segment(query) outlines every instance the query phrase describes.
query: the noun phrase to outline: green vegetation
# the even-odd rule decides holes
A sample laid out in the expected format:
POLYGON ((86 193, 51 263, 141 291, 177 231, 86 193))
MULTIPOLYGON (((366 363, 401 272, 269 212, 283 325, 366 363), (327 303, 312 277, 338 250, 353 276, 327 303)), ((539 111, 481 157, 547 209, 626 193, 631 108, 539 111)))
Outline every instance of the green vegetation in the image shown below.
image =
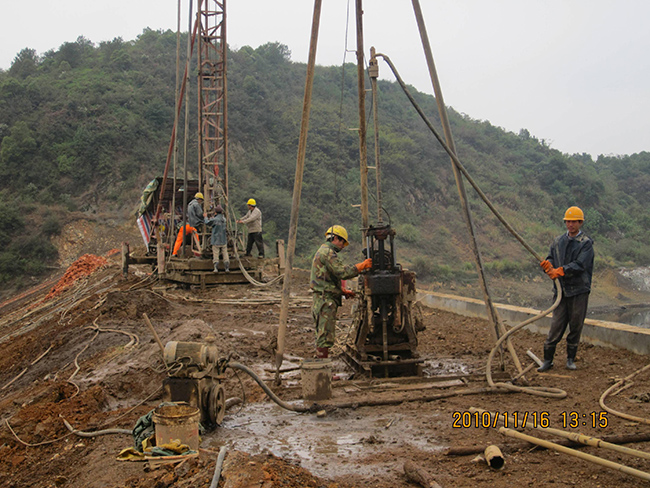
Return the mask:
MULTIPOLYGON (((39 56, 29 48, 18 53, 10 69, 0 74, 0 286, 42 273, 57 255, 49 241, 69 220, 70 211, 93 213, 101 206, 106 211, 135 208, 140 191, 153 177, 162 173, 174 117, 176 33, 146 30, 134 41, 113 40, 95 45, 83 37, 39 56)), ((600 266, 650 265, 650 152, 621 156, 599 156, 595 162, 588 154, 564 155, 522 129, 518 135, 450 110, 450 118, 460 158, 487 195, 522 236, 544 256, 553 237, 562 231, 562 213, 569 205, 579 205, 587 212, 585 231, 595 239, 600 266)), ((399 260, 417 271, 421 279, 434 280, 474 276, 470 253, 450 160, 417 115, 397 84, 380 80, 379 111, 384 220, 389 218, 398 231, 399 260)), ((240 215, 249 196, 256 198, 264 214, 266 242, 287 237, 304 88, 305 64, 293 63, 285 45, 270 43, 256 49, 246 46, 229 53, 230 197, 240 215)), ((297 265, 307 265, 326 228, 334 223, 344 224, 355 238, 349 254, 358 256, 360 243, 359 184, 358 144, 356 103, 356 66, 318 67, 314 89, 298 237, 297 265)), ((536 272, 530 256, 500 225, 467 184, 478 237, 488 273, 511 276, 536 272)), ((434 97, 411 91, 434 123, 439 125, 434 97)), ((370 198, 371 220, 376 220, 376 203, 370 198)), ((195 132, 196 116, 193 102, 190 127, 195 132)), ((374 170, 370 171, 370 191, 374 194, 374 170)), ((375 148, 369 147, 370 166, 375 148)), ((189 160, 197 161, 194 148, 189 160)))

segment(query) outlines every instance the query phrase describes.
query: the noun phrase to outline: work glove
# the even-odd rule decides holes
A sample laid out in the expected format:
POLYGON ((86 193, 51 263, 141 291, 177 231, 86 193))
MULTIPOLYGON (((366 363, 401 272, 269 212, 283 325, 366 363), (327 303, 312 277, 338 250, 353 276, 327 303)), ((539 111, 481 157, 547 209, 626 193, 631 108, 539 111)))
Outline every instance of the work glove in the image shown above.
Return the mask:
POLYGON ((547 275, 553 280, 554 280, 565 275, 563 267, 555 268, 551 267, 547 272, 546 270, 547 275))
POLYGON ((363 271, 372 267, 372 260, 373 259, 369 258, 359 263, 355 264, 356 270, 360 273, 363 271))
POLYGON ((343 288, 342 291, 342 292, 346 299, 347 298, 353 298, 357 295, 356 294, 354 291, 347 289, 343 288))
POLYGON ((545 272, 549 272, 547 271, 553 268, 551 264, 548 260, 544 260, 540 262, 540 266, 544 271, 545 272))

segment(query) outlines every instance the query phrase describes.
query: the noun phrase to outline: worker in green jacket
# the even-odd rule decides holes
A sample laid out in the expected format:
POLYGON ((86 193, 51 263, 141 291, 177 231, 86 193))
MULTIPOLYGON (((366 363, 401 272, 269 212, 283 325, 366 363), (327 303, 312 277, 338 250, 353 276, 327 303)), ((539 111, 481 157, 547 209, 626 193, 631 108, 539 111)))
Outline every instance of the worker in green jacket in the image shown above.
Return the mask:
POLYGON ((314 291, 312 313, 316 330, 316 346, 318 358, 327 358, 329 354, 329 349, 334 345, 336 317, 338 308, 342 303, 342 296, 353 297, 355 293, 343 287, 341 281, 358 276, 360 272, 372 267, 372 259, 368 258, 362 262, 354 265, 346 265, 340 260, 338 253, 348 245, 348 234, 345 228, 339 225, 335 225, 326 230, 326 241, 315 254, 312 264, 311 271, 310 288, 314 291))

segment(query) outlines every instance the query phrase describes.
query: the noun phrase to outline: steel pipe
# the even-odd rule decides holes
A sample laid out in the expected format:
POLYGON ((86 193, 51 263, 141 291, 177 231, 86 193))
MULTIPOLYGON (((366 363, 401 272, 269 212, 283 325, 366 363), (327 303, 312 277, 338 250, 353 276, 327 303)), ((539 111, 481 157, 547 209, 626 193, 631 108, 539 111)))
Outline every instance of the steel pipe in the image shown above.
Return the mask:
POLYGON ((541 446, 600 465, 650 482, 650 473, 642 471, 595 456, 568 448, 552 442, 548 441, 510 429, 504 427, 500 427, 499 432, 507 436, 523 440, 541 446))

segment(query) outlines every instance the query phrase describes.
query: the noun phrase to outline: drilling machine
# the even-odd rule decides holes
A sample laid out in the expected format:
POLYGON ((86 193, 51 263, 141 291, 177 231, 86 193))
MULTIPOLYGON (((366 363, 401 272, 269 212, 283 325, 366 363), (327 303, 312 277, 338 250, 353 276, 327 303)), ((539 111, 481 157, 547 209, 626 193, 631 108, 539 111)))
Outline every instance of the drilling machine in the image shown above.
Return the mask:
POLYGON ((396 234, 389 224, 379 224, 366 229, 366 248, 363 253, 374 261, 370 270, 359 277, 359 300, 354 315, 352 327, 354 343, 345 345, 343 358, 354 368, 361 373, 372 377, 407 376, 421 376, 424 359, 420 359, 417 349, 416 322, 414 310, 416 298, 416 278, 414 272, 402 269, 401 265, 396 263, 394 239, 396 234))
POLYGON ((225 392, 222 383, 228 359, 219 359, 216 346, 192 342, 186 342, 170 341, 165 345, 163 357, 168 370, 168 376, 163 382, 163 402, 185 402, 198 408, 201 413, 201 424, 206 428, 211 429, 221 424, 225 414, 225 392))

